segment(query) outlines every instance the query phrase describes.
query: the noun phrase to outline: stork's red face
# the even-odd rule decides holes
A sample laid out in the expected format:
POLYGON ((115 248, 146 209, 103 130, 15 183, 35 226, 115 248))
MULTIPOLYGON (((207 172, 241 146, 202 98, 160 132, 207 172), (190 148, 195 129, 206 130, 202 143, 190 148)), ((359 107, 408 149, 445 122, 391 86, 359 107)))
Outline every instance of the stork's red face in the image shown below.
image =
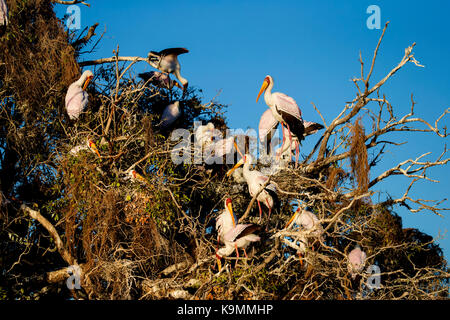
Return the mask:
POLYGON ((256 102, 258 102, 260 96, 267 88, 270 84, 270 78, 267 76, 266 76, 259 92, 257 97, 256 102))

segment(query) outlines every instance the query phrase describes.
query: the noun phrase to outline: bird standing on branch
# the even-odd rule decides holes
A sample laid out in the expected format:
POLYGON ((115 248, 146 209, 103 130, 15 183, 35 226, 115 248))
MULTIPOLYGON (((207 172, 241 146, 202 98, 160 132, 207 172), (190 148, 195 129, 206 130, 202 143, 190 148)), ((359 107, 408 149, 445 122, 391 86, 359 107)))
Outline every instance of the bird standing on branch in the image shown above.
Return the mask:
POLYGON ((169 89, 173 89, 173 86, 177 86, 178 88, 183 89, 183 88, 177 81, 170 79, 169 75, 167 74, 156 71, 149 71, 151 72, 140 73, 138 76, 144 80, 145 82, 149 81, 153 84, 157 86, 169 89))
POLYGON ((361 247, 357 244, 353 250, 348 254, 348 270, 352 277, 352 279, 355 279, 356 275, 362 271, 364 267, 366 258, 367 257, 365 252, 361 250, 361 247))
MULTIPOLYGON (((317 216, 312 212, 307 210, 300 206, 295 212, 286 225, 284 229, 294 229, 301 228, 299 236, 295 239, 298 243, 299 248, 297 252, 300 259, 306 253, 306 249, 308 242, 308 238, 312 236, 323 241, 323 234, 324 230, 317 216)), ((303 265, 302 258, 299 262, 303 265)))
MULTIPOLYGON (((233 172, 235 170, 243 164, 243 175, 247 183, 249 191, 251 197, 255 196, 261 188, 262 188, 269 178, 260 172, 256 170, 250 170, 250 166, 253 161, 253 157, 249 154, 245 154, 238 162, 234 167, 227 172, 227 176, 230 176, 233 172)), ((273 184, 269 184, 260 192, 256 199, 258 204, 260 216, 260 222, 262 218, 262 211, 260 202, 263 202, 265 206, 269 209, 269 213, 268 218, 270 219, 271 212, 275 205, 278 200, 276 192, 276 186, 273 184)))
POLYGON ((99 157, 101 157, 96 145, 90 138, 87 138, 85 144, 75 146, 68 152, 73 155, 77 155, 80 151, 87 150, 89 150, 94 153, 99 157))
POLYGON ((259 136, 261 141, 266 141, 268 147, 269 146, 274 131, 278 125, 278 123, 281 123, 283 129, 283 147, 276 156, 278 157, 295 143, 295 146, 297 153, 296 159, 298 159, 299 145, 306 135, 323 128, 320 124, 308 122, 308 127, 305 127, 305 122, 303 121, 301 111, 294 99, 282 93, 278 92, 272 93, 274 83, 273 79, 269 74, 265 78, 257 97, 256 101, 257 103, 262 93, 264 92, 264 100, 270 109, 265 111, 260 119, 259 128, 259 136), (287 145, 285 142, 289 137, 287 145))
POLYGON ((178 55, 190 52, 184 48, 169 48, 158 52, 150 51, 148 57, 149 61, 154 63, 159 70, 165 73, 171 73, 175 75, 178 80, 182 83, 184 90, 186 90, 188 85, 188 80, 182 77, 180 73, 181 68, 180 64, 178 60, 178 55))
POLYGON ((175 101, 167 106, 166 107, 163 112, 161 117, 161 121, 160 123, 161 129, 166 129, 171 125, 179 118, 181 114, 180 103, 179 101, 175 101))
POLYGON ((228 256, 232 254, 235 249, 238 259, 239 257, 239 249, 243 249, 245 257, 248 258, 246 251, 246 249, 251 242, 260 241, 260 237, 252 233, 260 229, 259 225, 251 224, 237 224, 238 220, 232 209, 232 200, 228 197, 225 201, 225 208, 221 214, 218 217, 216 221, 216 229, 218 233, 218 243, 223 243, 225 247, 218 249, 216 253, 219 269, 221 269, 221 263, 220 261, 223 256, 228 256))
POLYGON ((88 103, 88 93, 85 91, 89 83, 93 78, 93 74, 89 69, 83 72, 80 78, 69 86, 65 99, 65 104, 66 110, 71 120, 77 120, 86 107, 88 103))

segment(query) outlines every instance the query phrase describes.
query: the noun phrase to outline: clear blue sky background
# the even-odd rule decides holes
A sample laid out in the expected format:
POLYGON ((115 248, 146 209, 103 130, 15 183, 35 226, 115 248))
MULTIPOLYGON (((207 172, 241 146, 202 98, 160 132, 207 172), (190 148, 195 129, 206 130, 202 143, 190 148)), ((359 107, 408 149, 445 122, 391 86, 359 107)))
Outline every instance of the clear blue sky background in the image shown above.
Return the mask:
MULTIPOLYGON (((99 21, 98 35, 106 28, 106 33, 97 51, 83 59, 109 57, 119 43, 121 55, 146 56, 148 51, 180 46, 188 48, 191 52, 180 57, 182 72, 191 85, 202 89, 205 101, 211 99, 222 89, 218 101, 229 105, 227 115, 230 128, 257 128, 259 118, 266 108, 265 102, 254 103, 265 74, 273 75, 275 82, 275 91, 281 91, 293 97, 301 108, 305 119, 320 122, 320 118, 311 106, 312 101, 319 108, 328 123, 341 111, 346 101, 354 99, 355 89, 350 79, 360 75, 359 50, 368 67, 381 30, 371 30, 366 27, 367 7, 373 4, 380 6, 382 28, 386 21, 390 21, 372 77, 372 85, 400 61, 406 47, 416 41, 415 56, 426 68, 420 68, 408 63, 382 90, 390 99, 399 117, 410 111, 410 94, 414 93, 417 115, 432 123, 450 104, 450 29, 448 21, 450 1, 437 1, 257 1, 147 1, 90 0, 91 8, 80 4, 82 28, 99 21)), ((397 142, 408 142, 403 146, 389 149, 379 167, 370 173, 372 178, 399 162, 431 151, 428 161, 436 158, 448 140, 428 134, 413 134, 408 137, 399 134, 390 136, 397 142)), ((417 228, 435 237, 449 229, 449 217, 445 212, 443 219, 430 212, 410 213, 403 208, 397 208, 405 227, 417 228)), ((409 195, 429 199, 443 199, 450 195, 449 171, 448 166, 428 171, 428 176, 438 178, 442 183, 419 182, 409 195)), ((393 177, 375 187, 383 197, 387 193, 400 198, 408 184, 408 178, 393 177)), ((439 241, 448 259, 450 255, 450 242, 447 234, 439 241)), ((303 146, 305 152, 311 149, 317 139, 310 138, 303 146)), ((134 69, 138 72, 152 70, 148 65, 142 63, 134 69)), ((67 6, 56 5, 58 16, 63 17, 67 6)), ((440 123, 450 127, 448 118, 440 123)), ((450 207, 448 200, 445 207, 450 207)))

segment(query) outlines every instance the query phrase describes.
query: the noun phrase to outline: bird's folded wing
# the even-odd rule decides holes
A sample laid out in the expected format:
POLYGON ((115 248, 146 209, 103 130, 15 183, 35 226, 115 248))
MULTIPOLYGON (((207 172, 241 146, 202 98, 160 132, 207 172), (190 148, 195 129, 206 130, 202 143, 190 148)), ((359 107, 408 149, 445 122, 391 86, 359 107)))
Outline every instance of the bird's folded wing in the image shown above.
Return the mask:
POLYGON ((259 230, 260 227, 256 225, 250 224, 239 224, 227 232, 224 236, 225 241, 228 241, 233 242, 238 239, 242 237, 253 233, 254 231, 259 230))
POLYGON ((181 54, 182 54, 190 52, 185 48, 166 48, 168 49, 161 50, 159 53, 159 55, 164 56, 171 55, 175 55, 177 56, 181 54))
POLYGON ((263 141, 267 138, 267 142, 269 145, 273 135, 273 130, 277 128, 278 122, 274 117, 272 113, 271 109, 267 109, 263 114, 260 119, 259 126, 259 137, 261 141, 263 141))
POLYGON ((278 112, 282 111, 283 113, 287 113, 296 118, 299 120, 302 120, 302 115, 300 110, 295 100, 291 97, 279 92, 277 92, 272 94, 272 98, 275 105, 276 105, 278 112))

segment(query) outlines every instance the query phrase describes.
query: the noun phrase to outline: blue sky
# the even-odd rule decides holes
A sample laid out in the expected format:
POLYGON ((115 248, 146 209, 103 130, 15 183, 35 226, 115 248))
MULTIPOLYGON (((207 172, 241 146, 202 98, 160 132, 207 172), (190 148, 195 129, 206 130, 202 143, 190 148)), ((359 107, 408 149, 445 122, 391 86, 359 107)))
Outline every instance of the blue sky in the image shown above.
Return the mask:
MULTIPOLYGON (((390 23, 381 47, 372 77, 372 85, 400 61, 406 48, 416 41, 415 58, 426 66, 421 69, 409 63, 392 78, 382 90, 390 99, 398 116, 409 113, 411 92, 417 104, 415 114, 432 123, 450 104, 450 49, 448 16, 450 2, 446 1, 251 1, 145 1, 92 0, 90 8, 80 4, 82 28, 98 22, 97 34, 106 33, 97 51, 83 58, 111 57, 113 49, 120 45, 120 54, 126 56, 146 56, 149 50, 159 50, 169 47, 187 47, 191 52, 180 57, 182 75, 188 79, 191 86, 202 88, 205 101, 211 99, 221 90, 218 100, 230 106, 226 115, 231 128, 257 128, 260 117, 267 107, 262 100, 256 105, 255 100, 265 75, 271 74, 275 82, 274 90, 283 92, 293 97, 302 110, 304 119, 319 122, 320 118, 312 107, 311 101, 319 108, 328 124, 341 111, 346 102, 353 99, 356 91, 350 79, 360 75, 359 50, 367 68, 382 30, 367 28, 366 21, 369 16, 366 12, 368 5, 378 5, 381 10, 381 24, 390 23)), ((399 162, 432 151, 427 160, 434 160, 443 150, 446 140, 429 134, 416 134, 408 136, 397 134, 390 136, 394 142, 408 142, 401 147, 389 148, 379 168, 371 172, 372 178, 399 162)), ((404 227, 414 227, 435 237, 450 228, 448 213, 442 218, 428 212, 410 213, 402 207, 396 211, 402 216, 404 227)), ((429 177, 440 178, 441 183, 419 182, 409 195, 438 200, 449 197, 449 170, 447 166, 427 171, 429 177)), ((408 178, 394 177, 377 185, 374 190, 400 198, 408 184, 408 178)), ((445 235, 445 239, 439 241, 448 259, 450 252, 449 236, 445 235)), ((302 145, 305 152, 311 149, 317 139, 311 138, 302 145)), ((136 73, 151 70, 144 62, 135 68, 136 73)), ((62 17, 67 7, 57 5, 57 14, 62 17)), ((448 117, 440 125, 450 127, 448 117)), ((446 207, 450 207, 450 201, 446 201, 446 207)))

